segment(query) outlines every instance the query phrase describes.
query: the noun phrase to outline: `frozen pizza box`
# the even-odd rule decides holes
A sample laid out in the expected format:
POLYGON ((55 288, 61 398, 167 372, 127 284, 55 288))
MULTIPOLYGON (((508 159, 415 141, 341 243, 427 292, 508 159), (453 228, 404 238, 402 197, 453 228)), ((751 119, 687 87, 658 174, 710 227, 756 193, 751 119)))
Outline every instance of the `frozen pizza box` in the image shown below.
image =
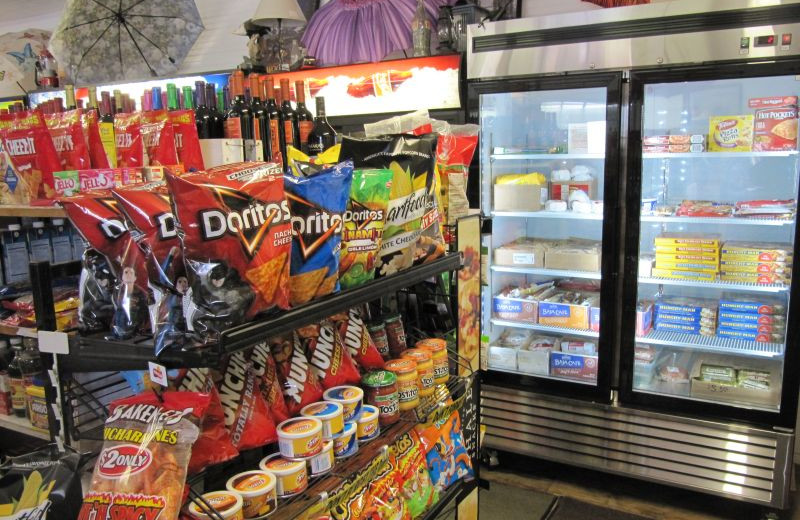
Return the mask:
POLYGON ((797 150, 798 126, 798 109, 797 96, 775 96, 763 98, 751 98, 748 105, 754 109, 754 128, 753 151, 790 151, 797 150))
POLYGON ((754 262, 738 261, 724 260, 720 262, 720 270, 728 272, 764 273, 770 273, 791 275, 792 265, 786 262, 754 262))
POLYGON ((764 285, 779 284, 788 285, 791 279, 790 274, 768 273, 755 273, 731 271, 720 271, 720 280, 738 283, 746 283, 764 285))
POLYGON ((752 150, 753 142, 754 115, 732 115, 730 116, 714 116, 709 119, 709 129, 708 152, 747 152, 752 150))
POLYGON ((700 324, 688 324, 667 322, 660 320, 657 316, 654 327, 656 330, 676 332, 686 334, 710 336, 714 336, 714 329, 713 325, 709 326, 705 326, 700 324))
POLYGON ((675 258, 687 256, 697 259, 703 259, 703 261, 711 261, 715 263, 718 259, 719 255, 719 246, 714 246, 692 245, 688 244, 676 245, 672 244, 668 245, 655 244, 654 250, 656 255, 662 255, 675 258))
POLYGON ((706 253, 690 254, 679 254, 666 252, 657 250, 655 255, 656 263, 660 262, 666 265, 684 263, 701 264, 707 267, 716 267, 718 264, 718 256, 715 250, 706 253))
POLYGON ((560 352, 550 352, 550 375, 568 378, 590 381, 597 381, 598 356, 594 356, 560 352))
POLYGON ((719 269, 716 263, 706 263, 690 261, 670 261, 662 259, 657 256, 655 265, 656 269, 681 271, 682 270, 713 273, 717 273, 719 269))
POLYGON ((494 262, 496 265, 520 267, 540 268, 544 267, 545 255, 549 243, 542 241, 536 241, 526 238, 521 238, 494 249, 494 262))
POLYGON ((705 317, 695 314, 677 314, 661 312, 656 315, 657 320, 662 323, 668 323, 688 325, 698 325, 711 327, 713 328, 716 324, 716 319, 713 317, 705 317))
POLYGON ((785 323, 777 324, 760 324, 756 322, 732 321, 720 320, 719 325, 720 328, 731 330, 740 330, 757 333, 774 334, 785 334, 786 330, 786 326, 785 323))
POLYGON ((762 333, 754 331, 747 331, 720 326, 717 330, 717 335, 721 337, 761 343, 783 343, 785 339, 785 334, 781 333, 762 333))
POLYGON ((493 315, 497 318, 508 320, 532 323, 537 323, 539 302, 532 299, 511 298, 499 296, 493 297, 493 315))

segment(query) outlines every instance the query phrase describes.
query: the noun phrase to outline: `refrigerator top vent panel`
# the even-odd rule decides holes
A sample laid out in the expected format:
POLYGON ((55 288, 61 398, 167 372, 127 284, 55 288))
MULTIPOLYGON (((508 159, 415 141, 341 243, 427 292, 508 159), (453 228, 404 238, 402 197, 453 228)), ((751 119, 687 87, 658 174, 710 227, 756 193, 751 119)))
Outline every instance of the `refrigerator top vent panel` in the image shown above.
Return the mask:
POLYGON ((735 60, 763 60, 800 55, 800 0, 676 0, 639 6, 596 10, 472 25, 468 29, 467 75, 469 79, 482 79, 593 70, 611 70, 735 60))

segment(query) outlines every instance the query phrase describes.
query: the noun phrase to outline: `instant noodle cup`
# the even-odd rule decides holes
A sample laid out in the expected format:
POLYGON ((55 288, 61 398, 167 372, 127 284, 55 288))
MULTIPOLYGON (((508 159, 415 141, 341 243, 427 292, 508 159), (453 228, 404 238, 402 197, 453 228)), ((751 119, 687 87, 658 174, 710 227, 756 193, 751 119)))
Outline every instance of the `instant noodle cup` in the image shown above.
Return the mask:
POLYGON ((357 433, 357 424, 354 422, 347 422, 342 433, 337 436, 333 439, 334 447, 333 445, 334 455, 337 459, 350 457, 358 452, 357 433))
POLYGON ((342 432, 344 427, 343 408, 341 403, 333 401, 322 401, 305 406, 301 411, 301 415, 308 417, 314 417, 318 419, 322 422, 322 437, 327 440, 332 438, 342 432))
POLYGON ((334 451, 334 444, 333 440, 326 440, 324 443, 322 452, 308 461, 310 467, 311 477, 317 477, 328 473, 332 468, 335 462, 334 451))
POLYGON ((357 421, 357 439, 359 443, 364 443, 374 439, 380 434, 379 415, 380 417, 379 410, 377 407, 370 405, 364 405, 360 416, 357 421))
MULTIPOLYGON (((228 491, 213 491, 208 493, 203 494, 202 497, 224 520, 244 520, 243 511, 243 498, 239 493, 228 491)), ((190 515, 197 520, 217 520, 217 517, 206 514, 195 502, 191 502, 188 508, 190 515)))
POLYGON ((272 473, 264 470, 253 470, 237 474, 226 482, 226 490, 242 495, 243 503, 242 510, 244 519, 250 519, 264 517, 275 511, 277 507, 276 478, 272 473))
POLYGON ((312 417, 298 417, 284 421, 277 426, 278 435, 279 449, 282 456, 292 459, 305 459, 313 456, 319 454, 323 447, 322 438, 322 420, 312 417))
POLYGON ((308 477, 305 462, 288 460, 282 457, 278 452, 265 458, 260 462, 259 467, 263 470, 273 474, 276 480, 276 488, 278 496, 284 498, 302 493, 308 487, 308 477))
POLYGON ((326 401, 339 402, 343 407, 343 416, 345 422, 356 420, 361 411, 364 393, 360 387, 344 385, 331 388, 325 391, 322 398, 326 401))

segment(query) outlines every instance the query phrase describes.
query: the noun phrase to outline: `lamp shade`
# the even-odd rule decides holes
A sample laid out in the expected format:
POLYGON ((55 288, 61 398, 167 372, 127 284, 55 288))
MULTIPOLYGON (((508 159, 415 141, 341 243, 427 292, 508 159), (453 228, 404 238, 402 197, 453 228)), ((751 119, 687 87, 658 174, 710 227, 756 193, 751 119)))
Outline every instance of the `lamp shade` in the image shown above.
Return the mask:
POLYGON ((284 27, 297 26, 305 24, 306 20, 302 10, 298 4, 297 0, 260 0, 259 4, 250 21, 253 24, 266 27, 277 27, 279 19, 284 27))

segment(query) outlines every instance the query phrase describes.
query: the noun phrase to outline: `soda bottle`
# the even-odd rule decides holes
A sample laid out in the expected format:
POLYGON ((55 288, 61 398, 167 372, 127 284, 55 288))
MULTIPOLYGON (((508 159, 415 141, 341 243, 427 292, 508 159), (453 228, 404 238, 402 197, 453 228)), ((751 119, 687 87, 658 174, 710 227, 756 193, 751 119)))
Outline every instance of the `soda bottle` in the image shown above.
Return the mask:
POLYGON ((14 352, 14 356, 8 366, 8 373, 10 384, 12 407, 14 414, 19 417, 26 417, 27 403, 23 377, 21 367, 21 358, 23 351, 22 343, 15 343, 12 338, 12 349, 14 352))

